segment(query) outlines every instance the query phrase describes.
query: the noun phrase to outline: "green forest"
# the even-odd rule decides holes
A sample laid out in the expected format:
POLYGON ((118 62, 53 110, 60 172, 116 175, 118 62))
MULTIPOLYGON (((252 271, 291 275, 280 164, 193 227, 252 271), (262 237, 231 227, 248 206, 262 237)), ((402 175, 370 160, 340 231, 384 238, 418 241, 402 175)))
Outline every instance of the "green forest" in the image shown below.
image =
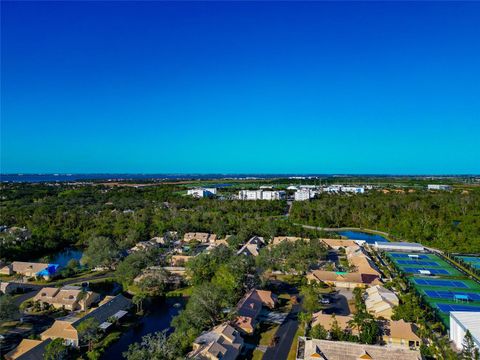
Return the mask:
POLYGON ((219 237, 229 234, 235 235, 233 240, 240 244, 253 235, 263 236, 268 239, 279 234, 306 237, 328 236, 318 231, 307 230, 295 224, 312 225, 322 227, 359 227, 389 232, 394 239, 418 242, 451 252, 480 253, 480 191, 471 190, 467 191, 437 192, 418 191, 401 193, 373 191, 363 195, 332 195, 324 194, 309 202, 293 202, 289 218, 287 201, 247 201, 208 199, 195 199, 184 195, 185 185, 168 184, 139 188, 122 186, 110 187, 101 184, 87 185, 52 184, 3 184, 1 188, 0 226, 26 228, 28 235, 22 236, 6 231, 0 233, 2 247, 0 258, 7 260, 32 259, 69 246, 74 246, 87 248, 92 239, 105 238, 119 251, 130 248, 137 242, 164 234, 166 230, 177 231, 181 234, 191 231, 215 232, 219 237))
POLYGON ((456 190, 451 192, 432 192, 422 191, 399 193, 383 193, 377 190, 363 195, 347 196, 335 196, 323 194, 316 200, 309 202, 295 202, 291 211, 291 220, 295 222, 323 227, 357 227, 383 231, 391 234, 394 239, 421 243, 425 245, 451 252, 474 253, 480 253, 480 192, 456 190))

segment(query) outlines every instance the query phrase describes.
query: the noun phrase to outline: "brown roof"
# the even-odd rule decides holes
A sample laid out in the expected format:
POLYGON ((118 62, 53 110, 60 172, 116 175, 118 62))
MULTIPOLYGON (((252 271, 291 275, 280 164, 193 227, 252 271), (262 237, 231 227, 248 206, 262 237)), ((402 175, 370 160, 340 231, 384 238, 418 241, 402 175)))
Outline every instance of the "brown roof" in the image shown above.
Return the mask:
MULTIPOLYGON (((274 237, 272 243, 273 245, 277 245, 283 241, 294 242, 302 239, 301 237, 287 236, 277 236, 279 237, 274 237)), ((304 239, 302 240, 309 241, 309 239, 308 239, 304 239)))
POLYGON ((12 263, 12 267, 13 271, 22 274, 22 273, 31 272, 37 273, 47 268, 49 264, 43 263, 27 262, 23 262, 15 261, 13 262, 12 263))
POLYGON ((307 360, 317 359, 332 360, 356 360, 361 359, 384 360, 390 359, 413 360, 417 360, 421 359, 420 352, 400 347, 391 347, 372 345, 368 345, 349 342, 333 341, 313 339, 305 341, 304 352, 304 359, 307 360))
POLYGON ((352 329, 348 323, 354 319, 352 315, 345 316, 337 315, 333 316, 329 314, 324 314, 321 312, 317 312, 312 315, 312 327, 318 325, 322 325, 328 332, 332 327, 332 323, 333 325, 335 319, 337 322, 339 327, 343 330, 347 329, 351 329, 352 333, 352 334, 357 335, 358 333, 358 329, 352 329))
POLYGON ((75 319, 73 318, 68 320, 56 320, 52 326, 41 334, 41 339, 45 339, 50 338, 54 339, 56 338, 60 338, 78 341, 78 334, 77 330, 73 327, 72 323, 79 319, 75 319))
POLYGON ((307 278, 315 280, 323 281, 328 282, 344 282, 362 284, 376 284, 380 281, 377 275, 369 274, 362 274, 357 272, 349 273, 340 273, 331 271, 315 270, 307 274, 307 278))
POLYGON ((342 247, 353 246, 358 245, 352 240, 332 239, 321 239, 322 242, 328 246, 334 248, 342 247))
POLYGON ((5 357, 7 359, 16 359, 25 353, 42 343, 43 342, 39 340, 23 339, 22 339, 19 345, 14 349, 6 354, 5 357))
POLYGON ((415 334, 414 329, 414 324, 400 320, 396 321, 390 320, 392 321, 385 321, 384 323, 383 330, 384 336, 397 339, 403 339, 413 341, 421 341, 421 339, 415 334))

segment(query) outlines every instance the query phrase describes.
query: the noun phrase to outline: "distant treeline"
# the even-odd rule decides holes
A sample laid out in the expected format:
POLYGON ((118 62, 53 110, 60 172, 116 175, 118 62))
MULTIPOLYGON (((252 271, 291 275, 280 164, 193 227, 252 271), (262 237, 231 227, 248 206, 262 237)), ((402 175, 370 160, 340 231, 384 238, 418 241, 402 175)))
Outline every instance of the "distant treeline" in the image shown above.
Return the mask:
POLYGON ((291 211, 291 219, 296 222, 324 227, 360 227, 379 230, 388 232, 398 239, 420 243, 450 252, 480 253, 480 193, 479 189, 466 191, 458 190, 451 192, 431 192, 423 191, 399 193, 390 192, 386 194, 376 191, 362 195, 348 196, 335 196, 324 194, 314 201, 308 202, 295 202, 291 211))

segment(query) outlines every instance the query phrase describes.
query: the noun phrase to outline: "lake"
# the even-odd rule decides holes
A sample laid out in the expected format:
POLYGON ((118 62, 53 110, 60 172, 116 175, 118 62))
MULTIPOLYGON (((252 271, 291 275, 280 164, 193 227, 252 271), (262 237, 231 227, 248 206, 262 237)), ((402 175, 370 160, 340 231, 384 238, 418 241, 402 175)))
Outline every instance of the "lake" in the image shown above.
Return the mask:
POLYGON ((173 317, 177 315, 182 308, 180 307, 174 307, 174 303, 179 303, 183 306, 186 302, 185 298, 177 297, 170 297, 172 298, 160 299, 151 304, 148 309, 150 312, 139 320, 139 326, 132 327, 131 329, 122 334, 119 340, 107 349, 100 359, 105 360, 118 360, 123 359, 122 353, 128 350, 130 344, 141 341, 142 336, 151 333, 168 329, 167 333, 170 333, 173 329, 169 327, 173 317))
POLYGON ((58 252, 51 255, 46 256, 36 260, 36 261, 41 262, 46 262, 52 264, 58 264, 62 268, 66 266, 71 259, 77 259, 79 262, 83 254, 83 251, 78 249, 73 248, 69 248, 58 252))
POLYGON ((382 236, 381 235, 368 233, 357 231, 352 231, 348 230, 350 231, 344 231, 336 232, 340 235, 349 238, 347 239, 358 240, 363 240, 367 242, 369 244, 373 244, 377 241, 380 242, 384 242, 389 240, 382 236))

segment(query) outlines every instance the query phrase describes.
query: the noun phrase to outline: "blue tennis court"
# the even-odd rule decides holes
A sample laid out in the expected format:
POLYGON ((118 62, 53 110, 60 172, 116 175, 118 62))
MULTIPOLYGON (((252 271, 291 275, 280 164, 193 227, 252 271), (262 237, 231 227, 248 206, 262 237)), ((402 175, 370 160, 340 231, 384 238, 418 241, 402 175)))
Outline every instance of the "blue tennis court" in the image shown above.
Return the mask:
POLYGON ((413 273, 418 274, 421 272, 419 271, 428 271, 432 274, 445 275, 451 274, 446 270, 444 269, 440 269, 422 268, 415 268, 407 267, 403 270, 409 273, 413 273))
POLYGON ((447 313, 451 311, 467 311, 474 312, 480 311, 480 306, 465 305, 455 304, 439 304, 437 303, 436 305, 440 311, 447 313))
POLYGON ((420 254, 415 254, 397 253, 390 253, 389 255, 395 258, 411 258, 424 259, 428 259, 430 258, 426 255, 420 254), (409 256, 411 255, 414 255, 414 257, 409 256))
POLYGON ((424 291, 426 295, 432 298, 438 298, 455 300, 456 299, 462 299, 458 297, 459 295, 467 298, 467 300, 476 301, 480 301, 480 294, 476 293, 453 292, 451 292, 453 291, 442 291, 426 290, 424 291), (455 295, 457 295, 457 298, 455 298, 455 295))
POLYGON ((469 288, 469 286, 464 283, 465 282, 452 280, 432 279, 428 279, 414 278, 413 280, 416 284, 420 285, 431 286, 441 286, 445 287, 464 288, 469 288))
POLYGON ((440 265, 436 262, 432 261, 410 260, 396 260, 396 262, 400 265, 414 265, 433 266, 438 266, 440 265))

